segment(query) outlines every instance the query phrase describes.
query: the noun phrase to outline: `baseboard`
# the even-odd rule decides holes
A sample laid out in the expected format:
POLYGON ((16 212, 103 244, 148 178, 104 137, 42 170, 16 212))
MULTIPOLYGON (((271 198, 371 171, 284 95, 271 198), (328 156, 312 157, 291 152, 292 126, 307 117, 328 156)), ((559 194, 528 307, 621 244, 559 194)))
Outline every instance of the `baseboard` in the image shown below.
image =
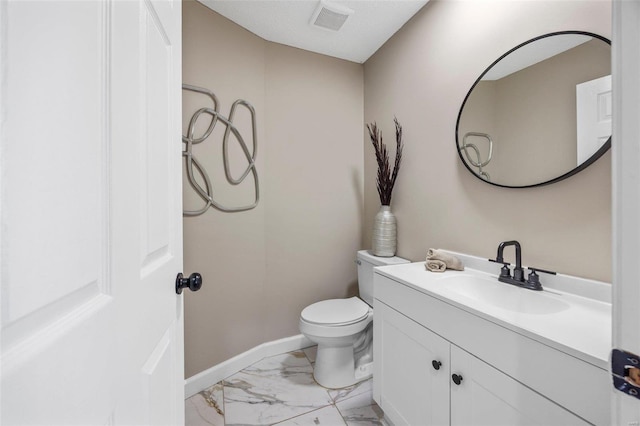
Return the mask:
POLYGON ((185 380, 185 398, 189 398, 199 392, 208 388, 260 360, 267 357, 301 349, 315 345, 302 334, 265 343, 264 343, 195 375, 185 380))

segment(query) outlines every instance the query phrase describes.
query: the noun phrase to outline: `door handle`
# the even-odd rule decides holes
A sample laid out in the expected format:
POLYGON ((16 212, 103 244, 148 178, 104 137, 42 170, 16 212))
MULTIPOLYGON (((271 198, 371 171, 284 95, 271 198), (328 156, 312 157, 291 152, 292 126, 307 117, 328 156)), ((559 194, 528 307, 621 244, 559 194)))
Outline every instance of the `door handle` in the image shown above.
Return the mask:
POLYGON ((182 288, 187 288, 193 291, 197 291, 201 288, 202 284, 202 275, 196 272, 191 274, 188 278, 183 277, 183 273, 178 273, 175 283, 175 290, 178 295, 182 293, 182 288))
POLYGON ((432 365, 435 370, 439 370, 442 364, 440 361, 434 360, 432 361, 432 365))

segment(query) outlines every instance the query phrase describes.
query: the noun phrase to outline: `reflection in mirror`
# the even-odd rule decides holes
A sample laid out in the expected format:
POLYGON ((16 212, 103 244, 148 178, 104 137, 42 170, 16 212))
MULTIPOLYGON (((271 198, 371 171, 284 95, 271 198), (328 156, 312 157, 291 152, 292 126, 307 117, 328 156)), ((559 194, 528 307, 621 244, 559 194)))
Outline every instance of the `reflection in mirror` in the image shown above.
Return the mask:
POLYGON ((528 187, 553 183, 577 173, 601 156, 610 147, 611 125, 611 62, 610 41, 595 34, 572 31, 545 35, 524 43, 508 52, 489 66, 473 85, 461 107, 456 128, 456 139, 460 156, 467 168, 479 178, 495 185, 509 187, 528 187))

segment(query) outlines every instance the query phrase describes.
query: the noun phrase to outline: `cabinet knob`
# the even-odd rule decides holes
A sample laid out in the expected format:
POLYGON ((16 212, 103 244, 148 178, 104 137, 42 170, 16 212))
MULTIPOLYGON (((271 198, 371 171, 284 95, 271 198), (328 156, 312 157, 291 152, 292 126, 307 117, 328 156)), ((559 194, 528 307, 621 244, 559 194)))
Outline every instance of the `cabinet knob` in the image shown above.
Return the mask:
POLYGON ((435 370, 439 370, 442 364, 440 361, 434 360, 432 361, 432 365, 435 370))
POLYGON ((460 385, 463 380, 463 378, 462 376, 457 374, 453 374, 452 377, 453 382, 457 385, 460 385))

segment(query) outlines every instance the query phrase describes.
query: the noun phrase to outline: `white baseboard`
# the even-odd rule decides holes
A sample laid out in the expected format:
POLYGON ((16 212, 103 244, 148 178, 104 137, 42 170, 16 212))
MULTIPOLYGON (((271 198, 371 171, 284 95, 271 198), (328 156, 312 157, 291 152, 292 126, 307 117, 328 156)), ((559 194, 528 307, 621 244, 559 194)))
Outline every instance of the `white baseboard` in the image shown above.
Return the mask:
POLYGON ((314 343, 301 334, 265 343, 264 343, 195 375, 185 380, 185 398, 189 398, 199 392, 208 388, 260 360, 266 357, 302 349, 314 345, 314 343))

